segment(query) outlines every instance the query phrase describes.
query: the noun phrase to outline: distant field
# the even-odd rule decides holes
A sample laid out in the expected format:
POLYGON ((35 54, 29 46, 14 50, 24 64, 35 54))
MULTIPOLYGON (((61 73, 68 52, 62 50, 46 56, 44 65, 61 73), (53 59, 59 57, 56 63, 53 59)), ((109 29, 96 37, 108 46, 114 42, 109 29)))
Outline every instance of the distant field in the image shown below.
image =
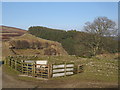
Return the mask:
POLYGON ((4 26, 0 26, 0 32, 2 36, 2 40, 5 41, 11 40, 9 39, 12 37, 14 37, 24 35, 22 34, 26 33, 26 30, 21 29, 12 27, 4 26))

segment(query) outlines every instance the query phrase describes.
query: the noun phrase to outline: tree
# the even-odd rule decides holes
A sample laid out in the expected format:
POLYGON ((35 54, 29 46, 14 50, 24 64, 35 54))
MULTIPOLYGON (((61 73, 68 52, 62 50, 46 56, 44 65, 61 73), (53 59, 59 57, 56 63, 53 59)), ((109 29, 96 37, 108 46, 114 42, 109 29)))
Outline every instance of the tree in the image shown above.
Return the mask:
POLYGON ((103 37, 109 37, 114 36, 117 30, 116 27, 116 23, 115 22, 111 20, 106 17, 100 17, 96 18, 92 23, 88 22, 84 24, 86 24, 86 26, 84 26, 84 30, 89 33, 94 35, 91 36, 92 40, 93 41, 88 44, 92 49, 94 55, 95 55, 101 51, 103 50, 104 42, 102 41, 104 41, 103 37))
POLYGON ((111 20, 106 17, 100 17, 96 18, 93 22, 93 23, 88 22, 84 24, 86 24, 85 28, 84 26, 85 31, 86 31, 90 33, 96 34, 102 36, 111 36, 115 35, 116 31, 117 31, 116 27, 116 23, 115 22, 111 20))

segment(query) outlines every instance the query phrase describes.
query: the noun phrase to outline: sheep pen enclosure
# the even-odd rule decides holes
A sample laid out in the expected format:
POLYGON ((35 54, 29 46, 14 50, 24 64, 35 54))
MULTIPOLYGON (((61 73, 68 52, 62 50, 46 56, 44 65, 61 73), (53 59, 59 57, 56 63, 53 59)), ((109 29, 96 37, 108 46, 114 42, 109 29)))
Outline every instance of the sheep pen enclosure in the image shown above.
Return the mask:
POLYGON ((11 68, 16 70, 20 72, 22 75, 27 76, 35 77, 40 78, 50 78, 54 77, 67 76, 75 74, 83 71, 83 65, 79 66, 79 67, 75 67, 75 66, 73 62, 68 62, 56 63, 50 64, 49 65, 48 60, 41 60, 37 58, 39 57, 33 56, 29 57, 25 56, 10 56, 6 58, 5 63, 7 65, 11 67, 11 68), (78 69, 76 70, 75 68, 76 68, 78 69))

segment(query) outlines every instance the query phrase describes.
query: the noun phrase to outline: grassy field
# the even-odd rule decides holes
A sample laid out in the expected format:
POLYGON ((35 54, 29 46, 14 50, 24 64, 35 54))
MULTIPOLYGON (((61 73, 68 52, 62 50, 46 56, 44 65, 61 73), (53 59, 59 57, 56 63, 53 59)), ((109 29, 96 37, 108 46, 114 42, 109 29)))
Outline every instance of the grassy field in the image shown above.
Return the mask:
MULTIPOLYGON (((16 71, 5 65, 3 67, 3 71, 4 69, 5 73, 13 77, 19 82, 19 81, 28 82, 28 83, 30 82, 34 83, 40 87, 45 88, 43 87, 52 88, 85 88, 93 88, 112 87, 117 87, 118 83, 118 62, 117 58, 118 56, 114 54, 115 55, 111 54, 112 55, 103 56, 105 55, 100 55, 95 57, 89 58, 84 58, 73 56, 42 56, 38 59, 44 60, 48 60, 48 62, 52 64, 53 63, 71 62, 74 62, 75 64, 75 66, 82 64, 84 65, 84 72, 70 76, 66 77, 63 77, 51 78, 48 80, 44 80, 28 77, 20 77, 19 75, 20 73, 16 71)), ((36 86, 32 84, 34 88, 36 86)))
POLYGON ((118 62, 116 58, 118 56, 111 55, 111 58, 107 57, 100 57, 86 58, 82 58, 73 56, 65 57, 67 56, 61 57, 56 57, 58 59, 54 60, 55 59, 55 56, 53 60, 53 56, 52 58, 51 56, 49 61, 56 63, 56 62, 58 63, 59 61, 59 63, 63 61, 70 62, 74 62, 75 64, 75 66, 83 64, 84 66, 84 72, 82 73, 71 76, 72 79, 79 80, 83 80, 87 81, 85 80, 92 81, 90 80, 94 81, 109 82, 113 82, 117 83, 118 81, 118 62))

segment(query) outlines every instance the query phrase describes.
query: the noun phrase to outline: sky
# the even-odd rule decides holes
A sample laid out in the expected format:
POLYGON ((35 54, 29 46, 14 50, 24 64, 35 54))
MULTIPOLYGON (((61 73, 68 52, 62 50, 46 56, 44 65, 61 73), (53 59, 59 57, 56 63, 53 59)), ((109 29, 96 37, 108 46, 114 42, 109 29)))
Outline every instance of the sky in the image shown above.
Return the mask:
POLYGON ((94 19, 100 16, 104 16, 116 22, 118 21, 118 3, 116 2, 2 2, 2 25, 8 26, 15 27, 27 30, 31 26, 42 26, 56 29, 69 30, 75 29, 76 30, 81 31, 86 22, 93 22, 94 19))

